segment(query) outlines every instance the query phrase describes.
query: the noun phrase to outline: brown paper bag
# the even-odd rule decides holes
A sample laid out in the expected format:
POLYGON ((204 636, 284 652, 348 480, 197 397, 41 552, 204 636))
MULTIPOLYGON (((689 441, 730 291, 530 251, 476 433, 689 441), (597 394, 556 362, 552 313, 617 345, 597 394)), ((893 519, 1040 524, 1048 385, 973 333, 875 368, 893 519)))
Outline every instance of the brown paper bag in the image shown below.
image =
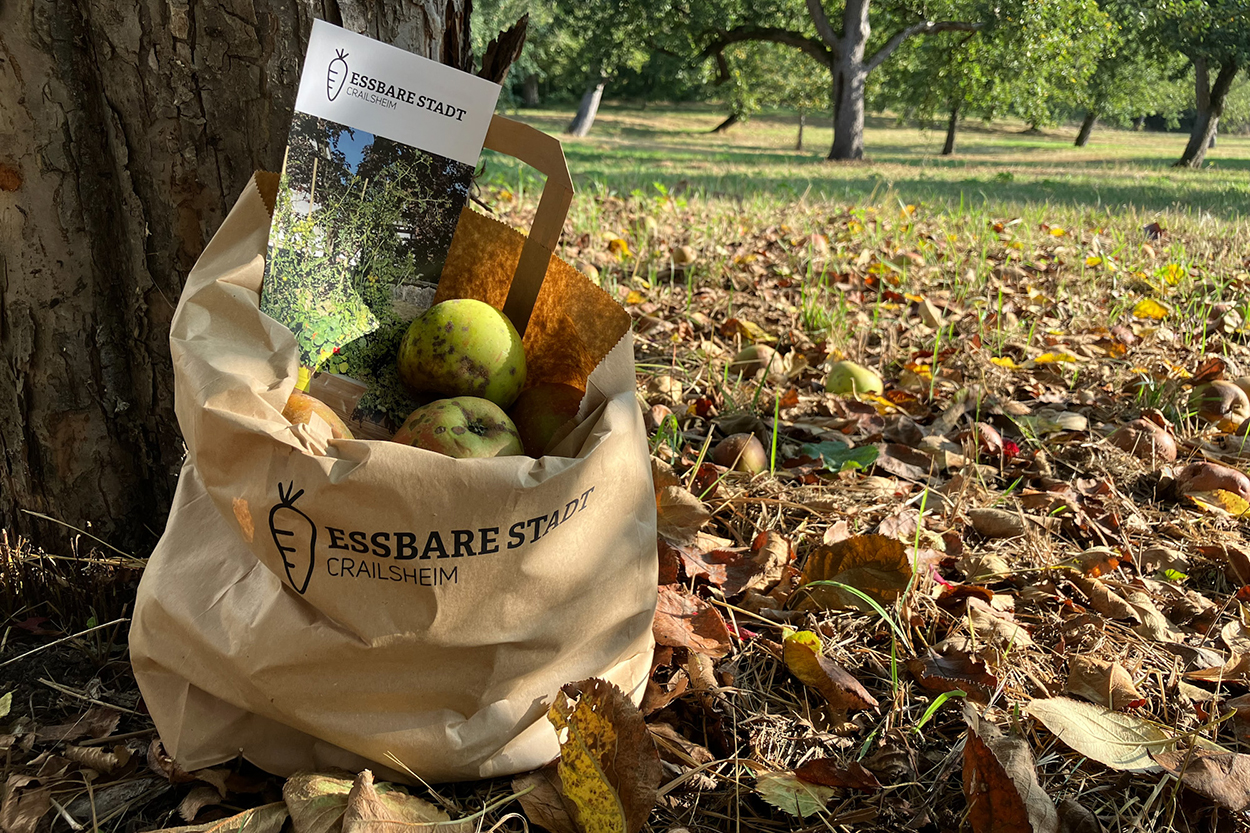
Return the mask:
POLYGON ((166 749, 188 771, 242 756, 275 774, 331 766, 377 769, 394 779, 397 760, 429 782, 485 778, 535 769, 558 755, 557 737, 544 715, 561 684, 595 675, 610 680, 640 700, 650 666, 656 589, 655 510, 645 434, 634 395, 633 355, 627 316, 613 300, 550 252, 568 206, 568 172, 536 131, 498 119, 486 143, 547 167, 548 185, 530 239, 466 209, 448 259, 439 295, 473 297, 501 306, 520 304, 532 381, 569 381, 587 387, 578 425, 549 456, 459 460, 385 441, 329 440, 323 432, 289 425, 280 413, 297 379, 297 351, 291 332, 258 311, 258 300, 275 178, 256 175, 189 275, 171 330, 177 413, 188 450, 170 519, 141 582, 130 637, 134 673, 166 749))

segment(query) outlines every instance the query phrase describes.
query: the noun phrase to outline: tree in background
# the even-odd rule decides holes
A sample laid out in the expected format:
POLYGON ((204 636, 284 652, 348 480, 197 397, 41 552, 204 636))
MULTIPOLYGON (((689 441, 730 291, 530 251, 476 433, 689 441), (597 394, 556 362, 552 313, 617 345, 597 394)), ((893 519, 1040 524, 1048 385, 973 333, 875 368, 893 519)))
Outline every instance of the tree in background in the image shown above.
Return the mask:
POLYGON ((1085 84, 1072 88, 1071 103, 1085 113, 1074 145, 1084 147, 1099 118, 1109 118, 1119 122, 1150 115, 1175 116, 1177 109, 1175 77, 1183 70, 1178 59, 1168 57, 1152 33, 1140 5, 1128 0, 1105 0, 1100 5, 1110 20, 1111 28, 1104 42, 1093 73, 1085 84))
POLYGON ((489 42, 496 34, 508 28, 523 16, 528 14, 526 42, 521 54, 513 65, 501 96, 506 105, 514 106, 518 103, 513 87, 520 86, 520 102, 529 108, 541 104, 541 84, 562 75, 566 70, 570 57, 580 46, 572 31, 560 24, 556 17, 554 3, 529 0, 479 0, 473 4, 471 34, 474 54, 484 55, 489 42))
POLYGON ((1176 167, 1202 167, 1207 150, 1215 135, 1230 92, 1239 71, 1250 64, 1250 0, 1152 0, 1147 4, 1152 32, 1161 42, 1187 57, 1194 64, 1197 113, 1188 143, 1176 167))
POLYGON ((570 68, 586 79, 578 110, 565 132, 573 136, 583 137, 590 131, 607 84, 625 70, 640 70, 649 58, 647 15, 634 8, 632 3, 646 0, 554 0, 554 13, 562 30, 572 36, 574 43, 570 48, 570 68))
POLYGON ((727 72, 719 75, 713 88, 728 105, 731 113, 711 132, 723 132, 733 125, 746 120, 765 106, 795 109, 799 115, 799 129, 795 150, 801 150, 807 113, 827 108, 829 101, 824 69, 803 52, 764 42, 749 42, 734 45, 726 50, 724 55, 727 72))
POLYGON ((987 120, 1009 114, 1025 119, 1032 125, 1051 123, 1070 90, 1083 87, 1094 69, 1099 50, 1107 34, 1108 22, 1093 0, 1076 0, 1066 3, 1029 2, 1007 11, 990 26, 978 33, 949 33, 919 40, 902 48, 873 87, 872 101, 875 107, 895 109, 926 124, 943 115, 948 123, 942 155, 954 154, 959 121, 970 116, 987 120))

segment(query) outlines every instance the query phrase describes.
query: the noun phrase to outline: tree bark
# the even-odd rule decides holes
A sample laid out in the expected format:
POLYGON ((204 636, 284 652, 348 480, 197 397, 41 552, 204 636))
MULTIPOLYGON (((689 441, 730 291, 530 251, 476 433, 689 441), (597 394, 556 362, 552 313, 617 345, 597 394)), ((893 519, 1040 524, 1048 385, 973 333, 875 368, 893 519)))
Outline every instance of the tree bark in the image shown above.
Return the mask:
POLYGON ((798 115, 798 130, 795 148, 796 151, 803 151, 803 136, 806 119, 806 115, 804 110, 800 107, 798 115))
POLYGON ((959 106, 955 105, 951 110, 948 122, 945 142, 940 155, 946 156, 953 155, 956 147, 956 139, 959 115, 959 106))
POLYGON ((850 161, 863 159, 865 99, 868 70, 864 61, 865 51, 871 31, 868 15, 870 0, 846 0, 843 17, 843 33, 834 70, 834 138, 828 159, 850 161))
POLYGON ((523 103, 528 107, 537 107, 540 103, 539 80, 537 74, 532 73, 524 79, 522 88, 523 98, 523 103))
POLYGON ((1145 115, 1140 115, 1134 119, 1133 124, 1133 129, 1136 131, 1142 131, 1145 125, 1146 117, 1145 115))
POLYGON ((1093 128, 1098 118, 1098 112, 1094 109, 1090 109, 1086 114, 1074 143, 1075 147, 1084 147, 1087 143, 1093 128))
POLYGON ((740 122, 740 118, 738 113, 732 113, 716 126, 709 131, 709 133, 718 134, 727 132, 733 126, 740 122))
POLYGON ((596 75, 589 82, 580 103, 578 111, 566 130, 566 133, 575 137, 584 137, 589 133, 596 116, 606 84, 606 78, 596 75))
POLYGON ((183 454, 174 411, 168 329, 184 277, 256 168, 279 169, 306 39, 316 7, 335 23, 464 68, 469 66, 468 0, 412 0, 392 7, 358 0, 294 3, 279 0, 11 0, 0 4, 0 459, 0 525, 46 549, 66 552, 73 532, 27 513, 50 515, 131 552, 145 553, 163 527, 183 454))
MULTIPOLYGON (((1198 111, 1190 137, 1182 156, 1173 166, 1177 167, 1201 168, 1204 162, 1206 151, 1211 145, 1217 130, 1219 118, 1222 114, 1227 94, 1232 85, 1239 68, 1236 63, 1231 62, 1221 65, 1213 84, 1207 88, 1203 82, 1197 85, 1197 97, 1198 111)), ((1200 81, 1208 79, 1206 63, 1194 61, 1200 81)))

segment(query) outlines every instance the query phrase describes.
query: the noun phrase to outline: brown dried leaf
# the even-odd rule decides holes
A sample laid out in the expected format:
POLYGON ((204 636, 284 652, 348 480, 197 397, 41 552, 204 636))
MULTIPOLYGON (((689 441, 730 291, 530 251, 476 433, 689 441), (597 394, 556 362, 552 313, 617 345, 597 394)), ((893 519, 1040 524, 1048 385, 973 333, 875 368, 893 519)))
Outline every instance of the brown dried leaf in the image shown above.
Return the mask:
POLYGON ((186 795, 178 807, 178 812, 184 821, 192 822, 204 807, 220 804, 223 798, 214 787, 203 786, 194 788, 186 795))
POLYGON ((973 833, 1058 833, 1058 815, 1053 802, 1038 783, 1032 754, 1027 743, 1022 739, 1007 736, 996 726, 980 717, 972 706, 965 704, 964 715, 969 730, 964 750, 963 784, 968 806, 968 820, 973 833))
POLYGON ((130 762, 131 753, 125 746, 117 745, 111 751, 100 747, 91 747, 69 746, 64 751, 62 755, 72 761, 102 774, 111 774, 124 767, 130 762))
POLYGON ((574 821, 585 831, 610 830, 638 833, 654 806, 662 771, 659 756, 640 712, 618 687, 603 680, 593 678, 565 686, 548 712, 548 719, 564 739, 561 743, 558 768, 563 797, 574 806, 574 821))
POLYGON ((1094 610, 1111 619, 1126 620, 1137 624, 1141 624, 1141 617, 1134 608, 1099 579, 1087 577, 1079 573, 1070 572, 1067 577, 1070 582, 1079 588, 1089 600, 1094 610))
POLYGON ((998 681, 984 662, 962 651, 949 647, 941 652, 935 648, 928 651, 925 657, 908 660, 905 666, 922 687, 933 693, 963 690, 971 700, 986 704, 998 686, 998 681))
POLYGON ((717 610, 701 598, 676 586, 668 585, 659 588, 659 596, 653 627, 655 639, 661 645, 686 648, 716 658, 725 656, 732 649, 732 641, 725 622, 717 610))
POLYGON ((1016 622, 1014 618, 1009 612, 997 610, 976 598, 969 598, 967 604, 968 621, 977 637, 982 642, 1002 651, 1024 649, 1034 646, 1035 642, 1025 628, 1016 622))
POLYGON ((1127 671, 1118 663, 1081 655, 1070 655, 1069 660, 1069 674, 1066 691, 1098 705, 1116 710, 1145 704, 1145 698, 1136 688, 1127 671))
POLYGON ((71 741, 83 738, 101 738, 109 735, 116 729, 122 713, 114 709, 106 707, 93 707, 72 722, 39 728, 37 732, 38 741, 71 741))
POLYGON ((1059 833, 1103 833, 1103 827, 1096 816, 1071 796, 1062 798, 1058 805, 1059 825, 1059 833))
POLYGON ((1183 675, 1185 678, 1220 683, 1226 683, 1233 682, 1245 685, 1250 684, 1250 655, 1244 655, 1233 652, 1223 666, 1201 669, 1187 672, 1183 675))
POLYGON ((856 760, 845 767, 839 766, 835 760, 830 758, 818 758, 808 761, 796 768, 795 774, 800 780, 824 786, 858 790, 873 793, 878 792, 882 787, 876 776, 856 760))
POLYGON ((165 750, 161 741, 157 738, 150 742, 147 753, 147 762, 150 770, 155 774, 164 778, 173 784, 189 783, 196 780, 195 776, 188 773, 179 766, 165 750))
POLYGON ((532 790, 518 799, 530 822, 553 833, 581 833, 573 819, 574 807, 564 799, 557 764, 552 764, 539 770, 518 776, 512 782, 512 790, 518 794, 532 787, 532 790))
POLYGON ((694 542, 698 532, 711 515, 702 501, 689 491, 679 486, 665 486, 657 492, 657 529, 660 535, 677 544, 688 545, 694 542))
POLYGON ((648 728, 657 746, 661 759, 670 763, 690 767, 695 767, 710 763, 715 760, 715 756, 705 747, 682 736, 673 725, 662 722, 649 724, 648 728))
POLYGON ((879 704, 857 679, 835 662, 821 655, 821 644, 818 636, 808 631, 800 631, 786 637, 783 646, 783 658, 790 671, 802 682, 819 692, 835 710, 866 709, 875 709, 879 704))
POLYGON ((979 508, 968 510, 967 514, 974 529, 984 537, 993 539, 1018 537, 1024 535, 1026 528, 1024 517, 1020 513, 996 508, 979 508))
MULTIPOLYGON (((809 556, 802 573, 801 585, 828 580, 854 587, 884 606, 892 603, 910 583, 912 571, 906 548, 900 541, 881 535, 861 535, 819 548, 809 556)), ((872 612, 871 606, 857 596, 837 587, 817 586, 806 589, 795 606, 798 610, 856 609, 872 612)))
POLYGON ((6 833, 35 833, 41 820, 50 809, 51 787, 25 788, 36 781, 32 777, 13 773, 8 778, 4 788, 3 801, 0 805, 0 829, 6 833))
POLYGON ((1172 750, 1153 754, 1154 761, 1180 780, 1188 788, 1235 812, 1250 810, 1250 755, 1228 751, 1218 751, 1198 747, 1187 750, 1172 750))
POLYGON ((342 833, 436 833, 473 833, 477 826, 471 822, 452 822, 447 814, 428 802, 397 790, 380 793, 375 786, 372 772, 366 769, 358 774, 348 795, 342 819, 342 833))

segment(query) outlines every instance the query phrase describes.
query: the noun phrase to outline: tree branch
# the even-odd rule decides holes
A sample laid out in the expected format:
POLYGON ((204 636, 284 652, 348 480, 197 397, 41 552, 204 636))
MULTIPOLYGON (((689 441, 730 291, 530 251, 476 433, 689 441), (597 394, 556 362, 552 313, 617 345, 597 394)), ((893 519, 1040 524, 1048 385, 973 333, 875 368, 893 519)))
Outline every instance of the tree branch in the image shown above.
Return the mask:
POLYGON ((719 75, 718 84, 728 78, 728 69, 723 54, 724 49, 734 43, 753 41, 772 42, 795 47, 807 53, 823 66, 832 67, 834 63, 834 54, 826 45, 816 38, 806 36, 799 32, 771 27, 740 26, 717 33, 714 39, 704 47, 701 53, 702 58, 716 58, 719 75))
POLYGON ((839 40, 829 21, 822 4, 822 0, 807 0, 807 6, 818 35, 833 52, 837 57, 839 40))
POLYGON ((985 28, 985 22, 976 23, 957 21, 924 21, 907 27, 895 33, 865 64, 865 71, 870 72, 875 69, 888 58, 891 53, 908 38, 919 35, 931 34, 946 31, 959 31, 975 33, 985 28))

